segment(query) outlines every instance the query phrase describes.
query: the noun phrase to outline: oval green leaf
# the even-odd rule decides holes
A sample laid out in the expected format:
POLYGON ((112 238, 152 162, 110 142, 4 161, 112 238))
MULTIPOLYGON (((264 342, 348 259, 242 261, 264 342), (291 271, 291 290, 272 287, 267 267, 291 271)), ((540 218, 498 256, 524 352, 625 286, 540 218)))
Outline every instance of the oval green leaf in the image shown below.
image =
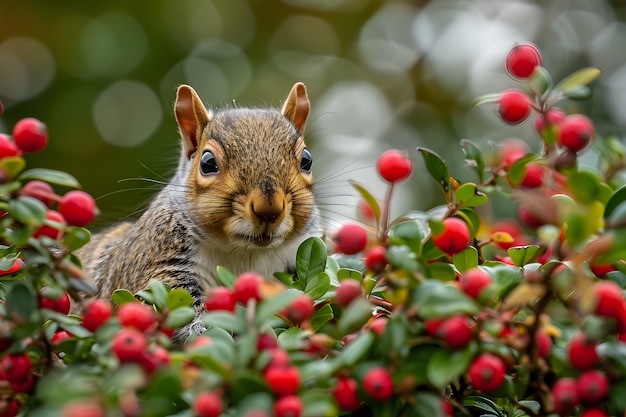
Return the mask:
POLYGON ((373 213, 377 223, 380 221, 381 211, 378 202, 372 194, 365 188, 359 184, 351 180, 350 183, 357 191, 365 201, 371 209, 373 213))
POLYGON ((574 72, 566 77, 554 87, 556 91, 566 96, 589 84, 595 80, 603 73, 601 69, 593 67, 587 67, 574 72))
POLYGON ((487 203, 488 199, 487 195, 478 190, 477 185, 472 183, 465 183, 460 186, 456 189, 455 194, 456 202, 463 206, 470 207, 474 207, 483 205, 487 203))
POLYGON ((447 200, 449 198, 448 193, 450 186, 449 180, 450 178, 449 170, 444 160, 437 154, 429 149, 418 147, 417 149, 423 156, 428 173, 433 177, 444 193, 447 200))
POLYGON ((80 188, 80 183, 73 176, 62 171, 42 168, 35 168, 26 171, 21 174, 18 179, 22 181, 35 180, 39 180, 58 185, 74 188, 80 188))

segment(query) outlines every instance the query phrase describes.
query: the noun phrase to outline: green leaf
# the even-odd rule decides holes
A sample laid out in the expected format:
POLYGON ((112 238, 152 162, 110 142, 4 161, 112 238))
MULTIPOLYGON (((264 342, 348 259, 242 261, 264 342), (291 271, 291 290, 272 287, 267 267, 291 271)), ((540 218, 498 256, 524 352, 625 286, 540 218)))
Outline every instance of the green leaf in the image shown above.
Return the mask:
POLYGON ((595 175, 589 172, 582 171, 572 174, 568 179, 568 187, 572 194, 575 200, 583 204, 590 204, 598 199, 602 191, 600 179, 595 175))
POLYGON ((266 323, 270 319, 281 311, 289 306, 296 298, 303 293, 298 290, 292 289, 288 289, 282 292, 281 292, 274 296, 264 300, 258 305, 255 320, 256 325, 260 327, 266 323))
POLYGON ((456 272, 451 264, 443 262, 435 262, 427 265, 428 277, 436 279, 440 281, 452 281, 456 280, 456 272))
POLYGON ((540 66, 537 66, 528 82, 530 90, 542 94, 549 90, 552 86, 552 80, 550 75, 548 71, 544 68, 540 66))
POLYGON ((246 326, 245 319, 230 312, 218 311, 210 312, 202 316, 201 321, 208 327, 216 327, 234 333, 242 333, 246 331, 246 326))
POLYGON ((386 255, 388 262, 392 265, 396 267, 412 273, 418 270, 419 265, 416 254, 410 250, 409 246, 403 245, 395 245, 388 248, 386 255))
POLYGON ((91 238, 91 234, 89 230, 85 228, 79 227, 69 227, 63 237, 62 241, 64 246, 71 251, 77 250, 81 248, 89 242, 91 238))
POLYGON ((317 310, 310 319, 310 323, 313 331, 316 332, 324 325, 334 318, 334 313, 332 307, 328 304, 326 304, 321 307, 317 309, 317 310))
POLYGON ((407 338, 407 331, 410 326, 405 315, 394 315, 387 319, 384 331, 378 342, 378 349, 381 355, 395 357, 402 354, 406 350, 407 338))
POLYGON ((38 180, 44 181, 53 184, 74 188, 80 188, 80 183, 72 176, 64 172, 50 169, 39 168, 36 168, 25 171, 17 178, 21 181, 38 180))
POLYGON ((449 284, 444 284, 436 280, 429 279, 424 281, 416 290, 413 297, 413 305, 417 307, 418 313, 423 319, 440 318, 448 317, 457 314, 464 313, 471 315, 479 313, 480 307, 478 303, 470 297, 459 291, 457 287, 449 284))
POLYGON ((472 343, 465 348, 460 350, 441 349, 437 350, 427 364, 427 375, 430 382, 441 390, 447 385, 466 371, 470 364, 476 351, 476 343, 472 343))
POLYGON ((468 407, 478 408, 479 409, 500 417, 506 417, 506 416, 498 405, 490 399, 486 397, 478 396, 467 396, 463 401, 463 406, 468 407))
POLYGON ((307 294, 314 300, 318 300, 324 296, 330 288, 331 284, 330 278, 326 272, 319 272, 316 276, 309 279, 306 283, 304 291, 307 294))
POLYGON ((442 190, 447 200, 449 198, 448 193, 450 186, 449 180, 450 176, 448 168, 444 160, 439 155, 432 151, 425 148, 418 147, 417 149, 423 156, 426 166, 428 172, 435 180, 442 190))
POLYGON ((375 340, 375 335, 371 331, 362 333, 348 344, 341 352, 339 356, 339 361, 345 366, 352 367, 362 360, 367 354, 369 350, 373 345, 375 340))
POLYGON ((302 400, 304 407, 302 415, 304 417, 334 416, 338 415, 338 412, 336 402, 334 398, 326 392, 318 390, 313 390, 309 389, 299 394, 302 400))
POLYGON ((534 160, 538 159, 538 155, 530 153, 524 156, 515 161, 512 165, 507 172, 507 177, 513 186, 517 186, 521 184, 524 178, 526 171, 526 165, 534 160))
POLYGON ((415 254, 420 255, 422 248, 422 241, 425 236, 422 225, 416 221, 410 220, 403 221, 395 225, 390 229, 388 234, 389 242, 394 245, 400 245, 402 244, 408 246, 415 254))
POLYGON ((303 281, 305 285, 309 278, 313 277, 324 271, 326 265, 327 255, 327 248, 323 241, 317 237, 311 237, 306 240, 299 246, 296 257, 296 272, 299 280, 303 281))
POLYGON ((227 269, 221 266, 218 266, 216 270, 217 270, 217 274, 223 286, 228 287, 226 288, 232 289, 237 278, 237 276, 227 269))
POLYGON ((491 93, 493 94, 488 94, 482 95, 473 100, 472 105, 472 107, 475 107, 484 104, 490 103, 494 103, 498 102, 502 94, 500 93, 491 93))
POLYGON ((166 305, 169 310, 175 310, 182 307, 191 307, 195 300, 189 293, 188 291, 181 289, 173 289, 168 292, 166 298, 166 305))
POLYGON ((487 195, 478 190, 477 184, 469 183, 465 183, 458 187, 455 192, 455 196, 457 204, 468 207, 474 207, 486 204, 488 201, 487 195))
POLYGON ((465 155, 465 163, 476 171, 478 177, 479 183, 484 183, 484 160, 483 155, 481 151, 476 144, 471 141, 467 139, 463 139, 460 143, 462 148, 465 155))
POLYGON ((167 315, 167 317, 163 325, 164 328, 169 329, 177 329, 186 325, 190 323, 195 318, 196 314, 194 309, 190 307, 179 306, 175 309, 170 311, 167 315))
POLYGON ((508 254, 515 265, 521 267, 527 264, 534 259, 540 248, 540 246, 536 245, 527 245, 523 246, 517 246, 509 248, 507 251, 508 254))
POLYGON ((474 268, 478 266, 478 252, 476 248, 471 245, 464 250, 454 255, 453 262, 456 267, 461 274, 468 270, 474 268))
POLYGON ((373 305, 370 302, 363 298, 358 298, 349 304, 349 306, 344 311, 339 321, 338 328, 339 333, 343 336, 353 332, 361 328, 372 316, 373 305))
POLYGON ((43 225, 47 210, 46 206, 41 201, 31 197, 23 196, 17 199, 9 200, 9 213, 18 221, 25 225, 37 227, 43 225))
POLYGON ((609 199, 606 203, 603 215, 603 219, 607 219, 612 213, 621 203, 626 202, 626 185, 623 185, 612 194, 609 199))
POLYGON ((602 69, 591 67, 587 67, 574 72, 563 79, 557 84, 554 90, 565 96, 568 96, 572 93, 574 93, 586 86, 598 78, 602 73, 602 69))
POLYGON ((350 184, 358 191, 361 196, 370 207, 375 218, 377 223, 380 221, 381 211, 378 202, 372 194, 365 188, 359 184, 353 181, 350 181, 350 184))
POLYGON ((128 290, 122 289, 118 289, 114 291, 112 295, 112 299, 116 306, 120 306, 126 303, 131 302, 136 302, 138 301, 136 297, 130 292, 128 290))
POLYGON ((362 281, 363 276, 361 272, 355 269, 349 268, 340 268, 337 272, 337 277, 339 281, 341 281, 345 279, 353 279, 358 281, 362 281))
POLYGON ((6 308, 9 316, 15 316, 27 321, 38 306, 38 302, 37 293, 30 283, 23 281, 17 281, 10 286, 7 293, 6 308))
POLYGON ((306 332, 302 329, 298 327, 291 327, 278 335, 278 342, 280 347, 286 350, 297 350, 302 348, 305 339, 308 337, 306 332))
POLYGON ((150 299, 146 298, 145 299, 156 306, 159 310, 163 310, 167 304, 167 295, 169 290, 162 281, 156 280, 152 280, 149 284, 149 291, 152 296, 150 299))
POLYGON ((15 156, 11 157, 3 157, 0 161, 0 168, 7 178, 8 180, 12 180, 14 178, 25 168, 26 164, 25 160, 22 157, 15 156))

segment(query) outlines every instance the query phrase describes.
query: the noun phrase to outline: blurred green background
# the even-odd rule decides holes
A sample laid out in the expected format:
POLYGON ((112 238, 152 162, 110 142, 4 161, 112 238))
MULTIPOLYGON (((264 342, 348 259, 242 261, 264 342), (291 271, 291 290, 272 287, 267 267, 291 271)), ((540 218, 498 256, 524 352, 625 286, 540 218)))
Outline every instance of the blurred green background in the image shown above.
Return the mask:
POLYGON ((208 105, 280 105, 294 81, 306 82, 313 108, 308 127, 308 143, 314 154, 319 200, 329 217, 354 216, 355 196, 347 182, 351 178, 365 184, 380 198, 384 189, 373 168, 378 154, 391 146, 408 150, 416 161, 417 171, 399 190, 395 209, 428 208, 441 200, 415 149, 418 145, 431 148, 445 157, 455 175, 464 175, 459 139, 469 138, 484 146, 513 136, 527 139, 535 149, 539 145, 529 121, 517 127, 504 126, 495 115, 494 106, 471 107, 471 100, 481 94, 495 92, 518 84, 506 76, 503 62, 508 50, 518 41, 534 41, 542 50, 545 65, 556 79, 586 65, 599 66, 605 73, 593 86, 594 95, 586 101, 561 103, 568 112, 585 111, 593 117, 600 133, 622 133, 626 125, 626 9, 625 1, 583 0, 472 0, 397 1, 355 0, 173 0, 88 2, 61 0, 0 0, 0 98, 7 108, 0 120, 0 131, 9 132, 16 120, 28 116, 40 118, 49 126, 50 144, 43 153, 27 156, 30 166, 61 169, 77 177, 87 191, 96 197, 102 212, 98 225, 138 213, 159 185, 139 179, 167 180, 178 158, 179 144, 172 108, 176 86, 191 83, 208 105))

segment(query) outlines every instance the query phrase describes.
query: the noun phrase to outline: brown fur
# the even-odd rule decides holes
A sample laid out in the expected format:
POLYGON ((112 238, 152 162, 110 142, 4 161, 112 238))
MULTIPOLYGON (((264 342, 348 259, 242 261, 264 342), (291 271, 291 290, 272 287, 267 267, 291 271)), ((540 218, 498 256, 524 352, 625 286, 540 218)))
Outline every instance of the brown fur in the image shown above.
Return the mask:
POLYGON ((123 288, 134 293, 148 287, 151 280, 159 280, 171 287, 187 289, 196 299, 196 307, 200 312, 206 289, 219 284, 216 274, 216 266, 223 266, 238 274, 248 271, 256 271, 269 278, 274 272, 292 270, 298 245, 309 236, 320 235, 319 218, 312 194, 313 176, 299 168, 305 147, 303 133, 309 110, 309 103, 304 85, 298 82, 293 87, 281 110, 240 108, 220 110, 213 113, 207 110, 193 89, 187 85, 178 88, 175 111, 182 141, 182 150, 177 172, 170 182, 154 199, 143 215, 134 223, 120 223, 94 236, 91 242, 78 253, 88 274, 92 276, 98 289, 97 297, 109 300, 114 289, 123 288), (220 173, 204 176, 200 171, 200 162, 205 149, 213 152, 220 173))

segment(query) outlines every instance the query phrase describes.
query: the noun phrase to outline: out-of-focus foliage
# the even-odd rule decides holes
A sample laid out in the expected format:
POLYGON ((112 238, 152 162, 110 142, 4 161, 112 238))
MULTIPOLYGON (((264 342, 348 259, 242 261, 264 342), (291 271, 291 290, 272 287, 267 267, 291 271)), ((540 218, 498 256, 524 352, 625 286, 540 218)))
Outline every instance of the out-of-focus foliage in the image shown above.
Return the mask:
MULTIPOLYGON (((427 146, 445 155, 447 162, 462 162, 463 154, 450 145, 465 137, 479 142, 516 133, 536 147, 540 140, 527 134, 533 130, 521 125, 519 132, 501 124, 490 106, 471 109, 471 101, 479 95, 500 90, 516 83, 503 76, 501 56, 519 40, 538 43, 555 78, 588 64, 604 70, 590 100, 563 104, 568 113, 583 109, 595 119, 600 134, 625 131, 626 125, 626 23, 626 9, 620 1, 441 0, 431 1, 317 0, 173 0, 92 2, 25 0, 0 2, 0 98, 10 110, 0 121, 0 132, 26 114, 46 121, 53 141, 45 153, 31 157, 36 166, 61 169, 83 179, 84 188, 98 198, 105 223, 140 210, 157 185, 132 178, 167 179, 177 158, 179 145, 171 108, 177 84, 190 83, 210 105, 279 105, 292 83, 300 79, 308 85, 314 112, 309 122, 309 142, 316 158, 319 201, 332 216, 337 212, 352 214, 351 200, 342 198, 340 208, 332 204, 336 196, 351 192, 346 183, 360 167, 373 165, 377 154, 387 147, 404 148, 414 153, 417 146, 427 146)), ((433 203, 434 191, 404 205, 427 207, 433 203)), ((427 179, 416 178, 403 187, 433 187, 427 179)))

